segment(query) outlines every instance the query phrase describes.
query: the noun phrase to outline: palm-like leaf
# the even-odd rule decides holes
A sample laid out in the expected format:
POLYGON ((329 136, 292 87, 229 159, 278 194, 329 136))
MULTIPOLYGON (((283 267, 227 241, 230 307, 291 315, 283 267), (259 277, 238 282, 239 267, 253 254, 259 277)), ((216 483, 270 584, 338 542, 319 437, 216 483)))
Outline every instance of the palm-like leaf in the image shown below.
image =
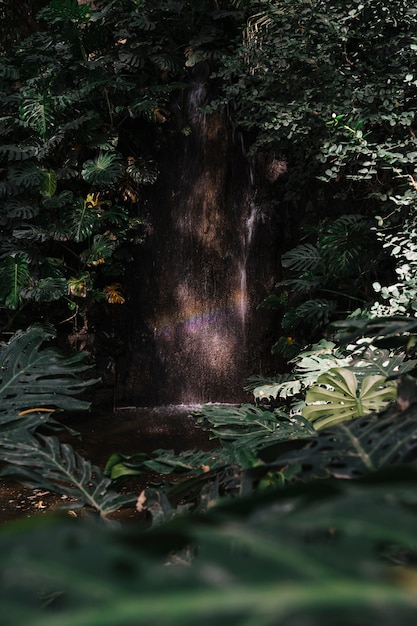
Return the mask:
POLYGON ((69 444, 62 444, 54 437, 35 437, 21 431, 15 436, 3 437, 0 441, 0 459, 8 464, 0 471, 0 475, 11 477, 30 487, 45 489, 67 495, 76 500, 70 503, 71 508, 91 507, 103 516, 129 503, 133 504, 135 498, 131 495, 121 495, 109 489, 111 480, 103 476, 100 470, 73 450, 69 444))
POLYGON ((367 319, 350 319, 337 321, 332 323, 329 328, 329 333, 335 334, 339 342, 343 344, 351 343, 362 337, 372 337, 374 345, 392 347, 405 346, 411 340, 410 333, 417 333, 417 321, 415 317, 399 316, 393 316, 391 317, 386 317, 367 319))
POLYGON ((65 278, 57 276, 59 277, 50 277, 39 280, 38 284, 27 289, 23 289, 21 293, 23 299, 36 301, 37 302, 49 302, 57 300, 68 293, 68 282, 65 278))
POLYGON ((364 251, 369 244, 369 223, 362 215, 344 215, 326 225, 318 239, 318 245, 320 253, 326 264, 331 274, 338 276, 342 276, 348 273, 356 272, 361 273, 361 260, 363 257, 364 251))
POLYGON ((34 187, 38 188, 41 186, 44 176, 42 169, 35 163, 31 161, 23 161, 23 162, 15 164, 9 167, 8 174, 8 179, 11 185, 19 187, 30 188, 34 187))
POLYGON ((306 405, 302 411, 303 416, 314 424, 316 429, 320 429, 376 411, 382 410, 387 403, 396 397, 396 386, 391 382, 387 382, 385 376, 375 375, 365 376, 360 384, 354 372, 345 368, 333 368, 318 377, 317 384, 312 386, 306 393, 306 405))
POLYGON ((115 246, 114 240, 109 236, 105 234, 94 235, 92 246, 80 254, 80 258, 88 265, 92 265, 94 266, 103 264, 112 256, 115 246))
POLYGON ((83 241, 91 236, 99 219, 97 209, 90 203, 82 198, 78 198, 76 202, 69 208, 65 212, 63 218, 63 232, 65 232, 67 237, 78 243, 83 241))
POLYGON ((52 331, 38 327, 31 327, 27 331, 17 333, 10 342, 0 354, 0 421, 9 415, 16 415, 20 412, 35 407, 51 407, 69 410, 86 410, 91 404, 73 397, 96 382, 96 380, 80 381, 79 374, 89 368, 85 363, 85 353, 80 352, 70 356, 64 356, 52 347, 41 349, 42 343, 55 337, 52 331))
POLYGON ((126 172, 133 181, 138 184, 150 184, 155 182, 157 178, 158 174, 158 170, 156 165, 154 162, 140 158, 136 158, 133 162, 128 165, 126 172))

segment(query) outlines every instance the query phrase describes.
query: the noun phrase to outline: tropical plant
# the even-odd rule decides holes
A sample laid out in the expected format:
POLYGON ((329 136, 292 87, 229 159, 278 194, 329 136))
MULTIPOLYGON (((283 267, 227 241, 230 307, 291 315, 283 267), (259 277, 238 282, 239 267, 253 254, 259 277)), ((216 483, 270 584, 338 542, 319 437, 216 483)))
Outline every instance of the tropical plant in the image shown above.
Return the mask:
MULTIPOLYGON (((405 0, 367 4, 355 0, 279 1, 260 0, 256 3, 237 2, 250 13, 239 47, 225 59, 220 71, 222 94, 217 103, 232 106, 247 146, 253 155, 253 166, 258 176, 268 183, 277 215, 285 215, 286 233, 301 228, 302 241, 294 249, 294 242, 282 235, 280 243, 291 249, 282 257, 284 272, 277 299, 284 332, 273 349, 290 358, 295 354, 294 344, 300 349, 318 337, 330 320, 344 318, 358 308, 367 309, 375 299, 371 283, 384 285, 390 266, 385 251, 370 231, 376 220, 388 228, 400 226, 416 202, 416 188, 413 173, 417 156, 414 124, 416 115, 415 44, 415 12, 405 0), (285 172, 274 178, 268 177, 267 166, 276 160, 286 163, 285 172)), ((412 296, 412 283, 405 286, 404 297, 412 296)), ((392 301, 399 294, 392 285, 392 301)), ((400 295, 398 307, 407 305, 400 295)))
POLYGON ((45 428, 59 425, 53 417, 57 411, 82 411, 90 408, 90 403, 74 397, 98 381, 93 379, 83 380, 78 376, 90 367, 85 363, 86 353, 80 352, 66 357, 52 347, 42 348, 42 344, 54 338, 54 332, 49 329, 31 326, 26 332, 18 332, 3 349, 0 354, 1 377, 0 382, 0 459, 2 463, 0 476, 11 477, 26 485, 50 490, 68 496, 71 508, 76 509, 86 506, 103 516, 127 504, 132 504, 132 496, 121 495, 110 488, 111 481, 102 474, 100 470, 73 450, 70 444, 61 444, 57 438, 45 433, 45 428), (44 431, 43 435, 38 432, 41 427, 44 431))
POLYGON ((26 330, 17 332, 0 353, 0 368, 1 372, 0 381, 0 413, 5 419, 12 418, 17 421, 20 415, 24 418, 27 411, 33 412, 51 409, 82 411, 90 407, 91 403, 74 397, 98 381, 92 379, 84 381, 78 375, 90 368, 86 361, 86 353, 79 352, 69 356, 62 355, 56 348, 50 347, 41 349, 41 345, 55 337, 55 332, 50 328, 35 326, 26 330))
POLYGON ((318 206, 329 198, 324 187, 311 185, 314 177, 326 183, 333 199, 337 195, 339 207, 342 198, 378 200, 386 208, 394 206, 390 196, 404 196, 408 190, 405 182, 416 158, 414 132, 409 132, 415 116, 415 12, 405 0, 384 1, 366 6, 356 1, 322 0, 312 3, 306 0, 300 2, 260 0, 254 6, 250 3, 238 3, 252 11, 240 47, 225 60, 221 75, 225 78, 223 100, 235 102, 239 123, 255 135, 255 147, 288 160, 290 183, 286 188, 288 201, 300 200, 309 190, 308 203, 318 206))
POLYGON ((401 626, 412 624, 416 608, 414 560, 417 546, 414 529, 416 522, 415 505, 416 473, 411 469, 389 474, 376 473, 372 481, 340 481, 330 480, 252 495, 248 498, 220 503, 203 516, 186 516, 150 529, 105 527, 77 520, 50 519, 9 526, 0 533, 2 558, 0 568, 9 583, 0 590, 5 626, 69 624, 73 626, 107 624, 122 626, 130 624, 190 625, 197 623, 242 626, 249 623, 292 626, 307 622, 313 626, 338 623, 342 626, 361 624, 389 626, 393 619, 401 626))
MULTIPOLYGON (((171 101, 182 102, 188 70, 202 60, 216 62, 243 14, 227 0, 221 8, 210 0, 161 3, 148 0, 105 1, 89 2, 47 0, 36 2, 27 20, 31 22, 15 39, 7 34, 10 44, 19 39, 18 46, 9 45, 2 55, 0 82, 1 132, 0 143, 0 192, 4 200, 1 213, 0 264, 1 282, 0 303, 6 324, 13 327, 38 319, 40 306, 52 322, 74 319, 74 325, 99 300, 120 304, 123 300, 105 298, 108 277, 123 285, 123 275, 136 247, 144 239, 144 185, 155 183, 159 172, 156 158, 166 136, 171 136, 171 101), (85 273, 84 290, 76 295, 69 281, 85 273)), ((11 2, 3 0, 0 7, 0 23, 7 27, 11 18, 11 2)))
MULTIPOLYGON (((351 312, 367 302, 370 296, 370 276, 375 273, 376 260, 381 256, 375 240, 370 245, 371 223, 361 215, 344 215, 332 221, 327 220, 315 228, 310 227, 305 229, 315 234, 315 243, 301 243, 280 257, 285 278, 275 285, 279 292, 276 309, 284 312, 281 323, 281 329, 302 345, 306 338, 316 337, 332 321, 351 312)), ((272 348, 273 352, 282 352, 288 349, 287 344, 282 337, 272 348)))
POLYGON ((374 412, 380 412, 388 403, 396 398, 396 386, 392 381, 387 382, 385 376, 375 375, 369 375, 364 377, 360 385, 354 372, 345 368, 333 368, 319 376, 316 383, 306 391, 305 406, 302 410, 302 414, 305 418, 313 423, 316 429, 321 429, 374 412))
POLYGON ((374 472, 379 468, 416 462, 416 444, 414 439, 417 390, 415 378, 400 383, 397 402, 389 407, 380 414, 372 413, 345 423, 341 423, 319 431, 318 436, 299 449, 291 452, 287 450, 280 454, 278 447, 268 452, 269 458, 275 458, 278 464, 292 464, 303 469, 298 476, 308 480, 313 477, 334 476, 340 478, 349 478, 374 472))
POLYGON ((373 283, 373 287, 380 300, 372 305, 369 310, 372 317, 393 317, 397 315, 416 315, 417 306, 416 302, 417 296, 417 233, 413 218, 410 214, 409 219, 393 232, 386 232, 382 229, 378 232, 378 236, 382 243, 384 248, 389 250, 391 256, 395 262, 395 274, 396 282, 387 286, 383 286, 377 281, 373 283))

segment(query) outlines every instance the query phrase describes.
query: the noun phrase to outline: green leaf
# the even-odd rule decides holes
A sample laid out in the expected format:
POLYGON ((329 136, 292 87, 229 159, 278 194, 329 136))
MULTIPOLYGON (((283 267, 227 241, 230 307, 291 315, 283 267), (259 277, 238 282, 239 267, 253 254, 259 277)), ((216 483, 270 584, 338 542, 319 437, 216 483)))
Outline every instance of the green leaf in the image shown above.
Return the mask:
POLYGON ((82 176, 84 180, 92 185, 99 187, 107 187, 117 182, 122 176, 125 170, 124 166, 119 155, 117 153, 109 152, 100 152, 98 156, 95 159, 86 161, 83 166, 82 172, 82 176))
POLYGON ((45 93, 39 93, 31 91, 28 91, 23 97, 20 109, 20 118, 29 125, 32 129, 36 131, 41 138, 45 139, 49 131, 53 126, 53 115, 52 100, 49 94, 45 93))
POLYGON ((302 244, 284 254, 281 259, 282 265, 287 269, 298 272, 315 271, 323 264, 323 261, 319 251, 313 244, 302 244))
POLYGON ((57 276, 59 277, 51 277, 40 279, 37 284, 21 291, 22 298, 26 300, 32 300, 38 302, 49 302, 57 300, 68 294, 68 282, 65 278, 57 276))
POLYGON ((252 451, 256 451, 269 446, 276 442, 308 438, 315 435, 315 431, 308 422, 300 416, 290 417, 282 411, 277 410, 273 411, 246 404, 239 407, 212 405, 204 405, 201 410, 201 421, 209 423, 212 434, 223 442, 232 444, 235 451, 240 448, 252 451))
POLYGON ((128 504, 133 504, 135 497, 131 495, 121 495, 109 489, 111 482, 109 478, 104 477, 100 470, 73 450, 69 444, 61 444, 57 438, 37 435, 37 438, 20 430, 15 436, 3 437, 0 441, 0 459, 7 464, 0 472, 2 477, 11 477, 30 487, 44 489, 64 494, 73 500, 66 505, 73 509, 89 506, 103 516, 128 504))
POLYGON ((41 186, 41 193, 46 197, 51 197, 55 194, 57 187, 57 180, 56 173, 51 169, 47 170, 44 170, 44 178, 43 182, 41 186))
POLYGON ((92 235, 99 220, 97 208, 89 202, 81 198, 77 198, 73 204, 67 209, 64 212, 62 223, 63 228, 69 238, 78 243, 83 241, 92 235))
POLYGON ((84 410, 89 408, 90 403, 73 397, 98 381, 94 380, 83 381, 79 378, 79 374, 89 368, 85 363, 86 352, 80 352, 70 356, 64 356, 52 347, 41 349, 41 345, 55 336, 51 330, 39 327, 32 327, 27 330, 18 332, 0 354, 0 421, 10 415, 16 415, 20 412, 38 407, 60 408, 66 410, 84 410))
MULTIPOLYGON (((4 626, 115 626, 156 624, 160 626, 227 625, 291 626, 298 624, 317 626, 368 624, 408 626, 413 623, 416 608, 414 568, 410 564, 417 549, 415 499, 417 483, 415 472, 409 471, 389 478, 379 475, 373 484, 348 481, 329 481, 266 492, 215 506, 204 516, 185 515, 146 531, 133 524, 128 528, 46 517, 8 526, 0 536, 1 563, 0 572, 7 582, 0 590, 4 626)), ((169 517, 171 510, 167 501, 151 499, 150 506, 159 505, 169 517)))
POLYGON ((375 375, 369 375, 364 377, 360 386, 354 371, 344 368, 333 368, 319 376, 316 383, 307 392, 305 401, 306 405, 301 412, 305 418, 313 423, 316 429, 320 429, 376 411, 382 410, 387 403, 396 398, 396 387, 394 383, 386 381, 385 376, 375 375))
POLYGON ((20 254, 14 256, 10 256, 0 263, 0 279, 1 283, 0 292, 0 297, 5 307, 14 310, 18 308, 21 303, 22 297, 22 291, 28 286, 30 279, 29 263, 26 255, 20 254))

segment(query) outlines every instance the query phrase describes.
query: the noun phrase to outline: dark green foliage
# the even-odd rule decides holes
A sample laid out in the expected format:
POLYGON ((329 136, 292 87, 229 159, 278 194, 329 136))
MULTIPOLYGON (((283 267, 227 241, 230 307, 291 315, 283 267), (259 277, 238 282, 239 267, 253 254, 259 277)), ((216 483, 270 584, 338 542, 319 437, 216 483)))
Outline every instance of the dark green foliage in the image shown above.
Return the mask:
POLYGON ((79 352, 69 356, 62 355, 57 349, 50 347, 45 348, 41 345, 55 337, 51 330, 33 326, 26 331, 17 333, 0 354, 0 368, 2 373, 0 379, 0 459, 2 463, 1 476, 10 477, 26 485, 57 492, 70 498, 71 508, 80 508, 86 506, 103 516, 133 501, 132 496, 120 495, 110 489, 110 480, 103 475, 100 470, 73 450, 70 444, 61 444, 57 438, 38 434, 39 427, 57 425, 51 416, 57 411, 82 411, 90 408, 90 403, 74 397, 98 381, 83 380, 78 376, 90 368, 85 363, 86 353, 79 352))
POLYGON ((412 470, 395 474, 376 476, 374 482, 332 481, 267 493, 214 507, 207 515, 176 520, 146 532, 136 529, 102 527, 79 521, 49 520, 5 529, 0 535, 1 571, 7 582, 0 591, 4 626, 53 626, 78 626, 147 624, 170 625, 214 624, 240 626, 252 623, 268 626, 325 625, 329 624, 390 626, 394 621, 401 626, 407 626, 413 622, 416 607, 413 559, 417 549, 415 503, 416 477, 412 470))
MULTIPOLYGON (((364 308, 373 302, 372 281, 383 278, 389 267, 386 254, 370 231, 377 225, 401 229, 404 217, 415 203, 417 187, 415 183, 417 90, 415 71, 416 56, 415 33, 416 11, 406 0, 361 3, 356 0, 279 1, 260 0, 255 3, 236 3, 248 12, 249 18, 240 45, 225 58, 220 74, 223 79, 221 103, 229 103, 236 115, 241 129, 247 132, 247 141, 256 163, 286 162, 285 172, 273 179, 267 177, 279 214, 294 215, 294 225, 302 227, 302 243, 282 256, 284 275, 280 284, 280 298, 289 300, 278 308, 285 314, 283 328, 302 345, 315 339, 329 321, 342 318, 359 307, 364 308)), ((291 356, 283 336, 275 348, 291 356)))
POLYGON ((261 0, 254 4, 248 3, 252 12, 240 49, 226 60, 222 75, 230 81, 225 90, 225 99, 233 99, 237 105, 237 113, 241 125, 256 132, 256 145, 288 158, 301 188, 311 188, 311 177, 315 174, 330 184, 340 194, 349 193, 351 197, 370 197, 375 193, 387 192, 395 172, 407 173, 407 167, 415 157, 415 141, 410 129, 414 121, 416 86, 413 72, 415 65, 415 9, 405 0, 399 0, 362 4, 354 0, 281 1, 261 0), (292 157, 303 158, 304 170, 298 169, 292 157))
POLYGON ((400 347, 412 351, 416 343, 416 338, 415 333, 417 329, 417 322, 415 318, 403 316, 394 316, 383 318, 355 318, 337 321, 332 323, 329 327, 328 332, 334 335, 341 344, 346 344, 356 340, 362 337, 367 337, 372 338, 373 344, 381 347, 396 348, 400 347))
MULTIPOLYGON (((341 478, 350 478, 376 471, 381 467, 406 463, 415 463, 417 459, 416 426, 415 416, 417 395, 414 382, 414 394, 413 398, 404 397, 405 408, 399 404, 391 406, 381 414, 371 414, 319 432, 317 437, 300 450, 279 457, 279 463, 301 466, 303 478, 330 476, 341 478)), ((400 390, 399 399, 403 398, 400 390)))
POLYGON ((10 477, 27 486, 44 489, 66 495, 71 500, 67 502, 66 508, 77 509, 86 507, 104 517, 109 513, 119 509, 128 504, 133 505, 135 498, 131 495, 121 495, 111 489, 111 482, 109 478, 104 477, 100 470, 80 455, 68 444, 61 444, 56 437, 25 434, 21 431, 16 431, 0 440, 0 460, 7 465, 0 471, 0 475, 4 477, 10 477))
MULTIPOLYGON (((182 101, 188 69, 201 59, 218 58, 241 14, 227 2, 223 3, 230 13, 222 17, 218 5, 208 0, 200 3, 188 2, 157 3, 146 0, 106 1, 79 3, 75 0, 56 1, 39 3, 40 14, 31 13, 30 37, 7 49, 2 57, 0 91, 1 141, 0 193, 2 197, 0 254, 16 259, 14 267, 0 267, 2 278, 0 301, 6 323, 13 325, 15 317, 11 310, 23 310, 27 320, 37 319, 41 302, 51 322, 61 321, 69 316, 77 323, 77 313, 84 315, 96 300, 107 298, 106 284, 110 275, 120 281, 134 249, 144 238, 140 227, 144 214, 143 185, 156 183, 158 173, 155 157, 164 140, 164 124, 168 121, 166 135, 172 134, 170 107, 174 97, 178 106, 182 101), (72 280, 86 275, 83 291, 74 292, 72 280)), ((3 7, 5 21, 11 19, 9 2, 5 0, 0 7, 0 27, 3 7)))
POLYGON ((5 416, 13 414, 15 415, 21 411, 38 407, 47 408, 56 408, 68 410, 84 410, 90 407, 90 403, 73 397, 98 381, 94 380, 83 381, 79 379, 79 375, 90 367, 85 363, 86 353, 81 352, 68 356, 64 356, 54 348, 40 348, 44 342, 54 337, 54 331, 37 327, 32 327, 26 331, 17 333, 0 354, 0 390, 1 414, 5 416))
POLYGON ((206 405, 202 407, 202 422, 207 421, 210 432, 224 444, 230 443, 236 449, 243 449, 254 452, 279 441, 284 441, 308 438, 315 435, 315 431, 308 422, 299 416, 290 417, 282 410, 278 409, 271 411, 261 407, 247 404, 239 407, 216 406, 206 405))

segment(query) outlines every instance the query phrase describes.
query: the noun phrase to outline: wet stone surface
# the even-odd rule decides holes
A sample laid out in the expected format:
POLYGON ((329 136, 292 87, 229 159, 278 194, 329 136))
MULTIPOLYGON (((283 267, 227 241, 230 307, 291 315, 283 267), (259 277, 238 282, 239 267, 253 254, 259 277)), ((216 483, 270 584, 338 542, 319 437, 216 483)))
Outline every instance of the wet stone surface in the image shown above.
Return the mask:
MULTIPOLYGON (((154 450, 162 448, 178 452, 189 449, 209 450, 215 447, 215 443, 209 440, 208 433, 196 425, 196 418, 189 414, 198 407, 184 406, 149 408, 124 408, 111 413, 95 412, 64 417, 56 416, 64 423, 80 433, 80 439, 62 433, 60 440, 70 443, 78 453, 91 461, 93 465, 103 469, 110 455, 117 452, 129 455, 141 452, 150 453, 154 450)), ((0 524, 27 517, 32 517, 58 511, 65 505, 65 514, 76 516, 80 515, 80 511, 71 508, 71 501, 68 497, 41 489, 31 489, 7 480, 0 480, 0 524)), ((129 478, 119 491, 138 494, 145 488, 161 480, 159 475, 150 473, 135 477, 129 478)), ((108 517, 122 521, 140 521, 140 515, 133 509, 126 509, 108 517)), ((169 477, 170 481, 176 477, 169 477)))

